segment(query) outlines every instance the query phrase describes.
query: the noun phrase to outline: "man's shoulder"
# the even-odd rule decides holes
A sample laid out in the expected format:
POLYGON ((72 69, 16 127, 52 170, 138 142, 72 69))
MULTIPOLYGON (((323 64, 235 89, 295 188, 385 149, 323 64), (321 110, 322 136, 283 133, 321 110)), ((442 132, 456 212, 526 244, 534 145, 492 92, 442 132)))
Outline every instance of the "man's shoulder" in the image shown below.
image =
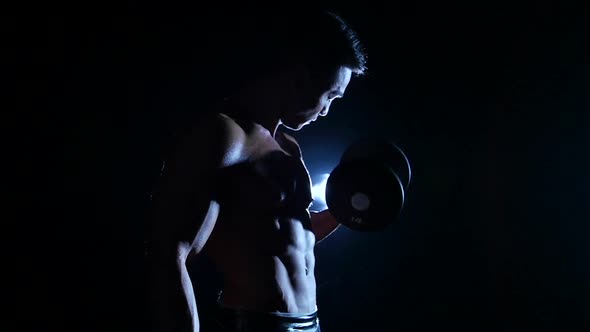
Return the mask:
POLYGON ((199 120, 193 128, 193 130, 204 131, 213 134, 217 135, 218 137, 235 136, 242 137, 240 136, 245 136, 245 132, 243 128, 233 119, 225 114, 221 113, 211 113, 203 116, 199 120))
POLYGON ((189 154, 204 157, 208 159, 216 160, 220 167, 227 166, 237 162, 241 159, 242 152, 246 142, 247 136, 244 130, 234 121, 229 117, 220 113, 211 113, 203 116, 192 126, 190 131, 184 140, 184 144, 179 148, 189 154))

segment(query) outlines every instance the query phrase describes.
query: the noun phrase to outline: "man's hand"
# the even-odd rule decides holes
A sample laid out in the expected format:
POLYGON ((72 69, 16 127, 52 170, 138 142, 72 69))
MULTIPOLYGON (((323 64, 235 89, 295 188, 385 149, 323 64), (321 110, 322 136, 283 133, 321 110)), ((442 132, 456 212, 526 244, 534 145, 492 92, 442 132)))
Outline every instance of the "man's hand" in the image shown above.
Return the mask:
POLYGON ((320 212, 310 212, 311 220, 312 230, 316 238, 316 244, 333 233, 340 225, 337 221, 329 212, 327 209, 320 212))

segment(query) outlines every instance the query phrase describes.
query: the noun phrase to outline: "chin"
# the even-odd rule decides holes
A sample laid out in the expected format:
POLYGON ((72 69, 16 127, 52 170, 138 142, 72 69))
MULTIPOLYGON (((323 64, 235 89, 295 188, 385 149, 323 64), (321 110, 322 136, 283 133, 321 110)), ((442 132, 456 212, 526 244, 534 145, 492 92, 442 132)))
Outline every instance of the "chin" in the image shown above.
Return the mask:
POLYGON ((294 131, 298 131, 300 130, 307 125, 311 123, 312 119, 298 119, 296 120, 292 119, 288 119, 290 120, 285 120, 282 122, 283 126, 289 129, 294 131))
POLYGON ((307 123, 301 123, 293 125, 294 124, 283 123, 283 126, 293 131, 298 131, 305 127, 307 123))

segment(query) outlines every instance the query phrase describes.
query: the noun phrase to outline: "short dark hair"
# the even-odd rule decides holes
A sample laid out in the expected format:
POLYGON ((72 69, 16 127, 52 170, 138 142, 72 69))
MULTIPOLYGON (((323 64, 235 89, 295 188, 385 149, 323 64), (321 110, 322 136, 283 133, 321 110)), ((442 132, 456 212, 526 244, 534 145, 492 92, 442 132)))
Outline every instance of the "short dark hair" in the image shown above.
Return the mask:
MULTIPOLYGON (((341 48, 342 64, 351 69, 356 75, 363 75, 367 69, 366 65, 367 57, 365 50, 356 33, 348 23, 343 20, 340 16, 332 12, 326 12, 338 24, 339 32, 342 34, 343 40, 341 48)), ((338 45, 338 41, 336 41, 335 45, 338 45)))
POLYGON ((356 33, 348 23, 338 14, 328 11, 321 11, 317 12, 309 12, 297 15, 297 11, 290 15, 279 24, 286 25, 286 31, 281 31, 284 35, 279 37, 287 52, 294 54, 294 61, 300 61, 313 67, 320 66, 345 66, 351 69, 356 75, 363 75, 366 69, 366 53, 356 33))
POLYGON ((301 10, 277 13, 277 11, 266 10, 258 13, 244 13, 231 23, 234 30, 228 43, 229 59, 225 59, 225 64, 229 66, 226 70, 236 69, 228 74, 241 76, 240 81, 251 79, 256 76, 260 77, 295 63, 307 65, 313 70, 318 71, 331 70, 340 66, 345 66, 352 70, 354 75, 363 75, 366 70, 367 56, 365 50, 353 28, 338 14, 328 11, 319 11, 301 10))

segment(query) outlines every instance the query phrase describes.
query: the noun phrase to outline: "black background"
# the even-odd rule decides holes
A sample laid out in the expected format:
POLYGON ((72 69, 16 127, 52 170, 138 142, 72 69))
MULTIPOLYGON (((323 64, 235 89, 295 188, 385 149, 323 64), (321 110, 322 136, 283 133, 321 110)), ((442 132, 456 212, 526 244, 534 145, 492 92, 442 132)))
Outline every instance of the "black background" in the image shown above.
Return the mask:
MULTIPOLYGON (((397 142, 412 160, 413 178, 401 220, 381 234, 359 234, 342 228, 316 248, 319 308, 323 331, 389 330, 394 331, 590 331, 590 259, 588 211, 590 120, 590 71, 588 53, 589 14, 580 6, 565 2, 452 1, 437 5, 415 2, 384 3, 364 1, 321 5, 337 11, 356 29, 369 54, 368 75, 352 81, 345 98, 334 103, 330 115, 297 133, 313 181, 333 168, 347 143, 366 133, 378 134, 397 142)), ((146 331, 143 292, 143 217, 151 185, 160 170, 160 155, 168 130, 186 123, 218 95, 227 72, 219 55, 232 49, 231 38, 217 38, 241 28, 232 20, 241 10, 226 2, 213 9, 192 3, 117 2, 25 4, 15 9, 7 28, 11 69, 16 69, 7 90, 17 101, 5 113, 17 115, 5 143, 6 164, 16 165, 17 173, 6 173, 7 182, 14 182, 15 215, 6 224, 6 251, 16 267, 6 270, 13 308, 26 315, 15 322, 24 331, 30 323, 40 327, 89 331, 146 331)), ((208 267, 192 270, 200 303, 214 298, 216 280, 199 272, 208 267)))

